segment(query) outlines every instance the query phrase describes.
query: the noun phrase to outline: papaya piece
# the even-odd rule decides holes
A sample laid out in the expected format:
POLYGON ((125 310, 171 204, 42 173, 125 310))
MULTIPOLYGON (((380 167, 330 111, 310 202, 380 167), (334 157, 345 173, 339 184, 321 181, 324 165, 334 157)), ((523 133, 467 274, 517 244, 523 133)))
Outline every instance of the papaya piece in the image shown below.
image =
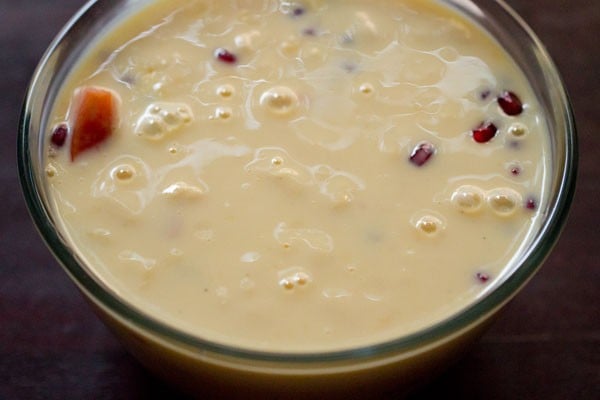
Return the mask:
POLYGON ((81 153, 97 146, 107 140, 113 133, 116 127, 118 119, 118 109, 120 102, 119 96, 111 90, 99 87, 85 87, 77 89, 74 95, 72 119, 72 134, 70 152, 71 160, 74 161, 81 153))

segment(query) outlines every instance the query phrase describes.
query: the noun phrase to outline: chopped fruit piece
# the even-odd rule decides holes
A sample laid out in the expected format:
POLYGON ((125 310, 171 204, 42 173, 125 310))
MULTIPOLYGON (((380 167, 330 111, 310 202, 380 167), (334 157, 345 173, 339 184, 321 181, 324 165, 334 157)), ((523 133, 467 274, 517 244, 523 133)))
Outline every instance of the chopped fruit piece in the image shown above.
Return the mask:
POLYGON ((425 164, 431 157, 435 153, 435 149, 433 145, 427 142, 423 142, 416 147, 413 151, 410 157, 410 161, 417 166, 421 166, 425 164))
POLYGON ((497 99, 498 103, 504 112, 505 113, 510 116, 515 116, 521 114, 523 110, 523 106, 521 101, 517 95, 513 93, 508 91, 504 91, 497 99))
POLYGON ((66 140, 68 133, 68 127, 66 124, 62 123, 55 127, 55 128, 52 133, 51 138, 51 142, 54 146, 59 148, 63 146, 66 140))
POLYGON ((471 132, 474 140, 479 143, 484 143, 489 141, 494 138, 497 132, 497 127, 493 123, 489 122, 485 122, 471 132))
POLYGON ((224 48, 219 48, 215 50, 214 56, 220 61, 230 64, 236 63, 237 59, 236 55, 224 48))
POLYGON ((113 91, 98 87, 86 87, 77 90, 75 94, 73 119, 74 117, 70 152, 72 161, 82 152, 94 147, 101 143, 111 136, 116 126, 118 111, 118 96, 113 91))
POLYGON ((490 278, 490 277, 487 273, 481 272, 477 272, 476 277, 478 281, 482 283, 486 283, 490 278))

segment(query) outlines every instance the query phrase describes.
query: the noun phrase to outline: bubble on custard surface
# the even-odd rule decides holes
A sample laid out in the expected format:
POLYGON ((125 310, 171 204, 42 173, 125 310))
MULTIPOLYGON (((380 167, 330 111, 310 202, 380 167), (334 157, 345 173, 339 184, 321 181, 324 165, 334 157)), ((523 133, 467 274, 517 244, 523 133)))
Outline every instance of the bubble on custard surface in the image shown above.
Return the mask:
POLYGON ((272 114, 280 116, 287 116, 295 112, 299 105, 299 99, 295 91, 288 87, 284 86, 276 86, 264 92, 260 98, 260 105, 272 114))
POLYGON ((479 187, 472 185, 462 185, 455 190, 452 194, 451 199, 452 204, 460 211, 469 214, 473 214, 478 212, 481 210, 485 200, 485 192, 479 187))
POLYGON ((514 123, 508 128, 508 132, 511 137, 518 140, 523 139, 528 135, 529 131, 528 127, 526 125, 519 123, 514 123))
POLYGON ((135 167, 129 164, 123 164, 115 167, 111 172, 111 176, 119 182, 124 183, 130 182, 134 178, 136 174, 135 167))
POLYGON ((284 163, 284 158, 280 156, 274 156, 271 160, 271 165, 275 167, 279 167, 283 165, 284 163))
POLYGON ((219 120, 224 120, 222 121, 229 120, 232 116, 233 112, 231 108, 227 107, 216 107, 215 111, 213 116, 209 117, 210 119, 219 120))
POLYGON ((148 190, 151 172, 149 167, 141 158, 130 156, 121 156, 111 162, 98 173, 96 179, 91 186, 91 195, 95 198, 104 198, 110 200, 115 204, 120 206, 130 214, 135 215, 142 211, 149 201, 152 195, 148 190))
POLYGON ((223 98, 229 98, 235 95, 235 87, 229 84, 224 84, 219 86, 216 90, 217 95, 223 98))
POLYGON ((505 187, 497 188, 489 191, 486 196, 487 202, 492 211, 497 215, 503 217, 509 217, 515 213, 522 203, 522 197, 516 190, 505 187))
POLYGON ((372 95, 375 90, 374 86, 371 83, 365 82, 366 83, 362 83, 358 88, 359 93, 360 93, 368 97, 372 95))
POLYGON ((138 119, 134 130, 135 134, 150 140, 159 140, 171 133, 177 131, 186 125, 192 122, 193 118, 193 113, 190 107, 184 103, 158 102, 149 105, 144 112, 138 119))
POLYGON ((298 266, 294 266, 286 269, 279 272, 279 285, 287 290, 291 290, 298 287, 302 287, 308 285, 312 280, 312 276, 308 271, 303 268, 298 266))
POLYGON ((439 235, 446 227, 446 223, 442 216, 432 212, 426 212, 417 214, 412 218, 411 223, 418 232, 428 237, 435 237, 439 235))
POLYGON ((47 177, 51 178, 56 176, 58 174, 58 170, 57 169, 53 164, 49 163, 46 167, 45 170, 47 177))

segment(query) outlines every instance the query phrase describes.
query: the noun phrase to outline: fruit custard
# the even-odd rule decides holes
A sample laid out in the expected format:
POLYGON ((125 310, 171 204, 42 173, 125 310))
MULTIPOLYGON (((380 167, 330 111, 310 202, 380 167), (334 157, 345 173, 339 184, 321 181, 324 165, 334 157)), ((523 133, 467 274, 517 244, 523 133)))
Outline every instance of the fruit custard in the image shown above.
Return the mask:
POLYGON ((422 0, 328 1, 160 1, 132 17, 97 43, 63 85, 48 127, 46 171, 54 206, 64 232, 94 276, 125 302, 171 326, 218 343, 258 350, 295 352, 339 350, 390 340, 435 324, 477 301, 508 275, 539 223, 541 206, 546 202, 549 145, 542 111, 522 72, 500 46, 479 27, 443 3, 422 0))

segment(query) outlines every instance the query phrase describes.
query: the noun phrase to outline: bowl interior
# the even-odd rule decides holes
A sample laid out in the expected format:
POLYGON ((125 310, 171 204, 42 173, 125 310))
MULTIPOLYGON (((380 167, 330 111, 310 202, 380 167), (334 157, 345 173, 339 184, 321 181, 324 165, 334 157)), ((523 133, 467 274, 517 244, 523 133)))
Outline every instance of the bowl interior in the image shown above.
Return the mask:
POLYGON ((60 229, 50 207, 48 189, 44 179, 44 139, 47 129, 50 110, 60 87, 82 56, 100 37, 146 2, 119 0, 109 3, 89 2, 60 32, 44 56, 30 84, 21 117, 18 142, 18 159, 21 182, 30 212, 41 235, 67 272, 85 293, 104 308, 128 322, 154 334, 187 347, 243 359, 297 363, 347 360, 413 350, 450 335, 467 327, 508 301, 541 265, 555 243, 564 224, 574 191, 576 168, 576 138, 574 122, 567 95, 557 70, 543 46, 522 20, 503 2, 453 0, 446 2, 480 24, 508 50, 529 80, 545 113, 550 134, 553 163, 550 191, 552 195, 545 209, 543 225, 511 273, 487 295, 462 312, 419 332, 388 342, 356 349, 326 353, 294 354, 260 352, 220 345, 174 329, 137 310, 117 297, 91 274, 70 245, 69 239, 60 229))

